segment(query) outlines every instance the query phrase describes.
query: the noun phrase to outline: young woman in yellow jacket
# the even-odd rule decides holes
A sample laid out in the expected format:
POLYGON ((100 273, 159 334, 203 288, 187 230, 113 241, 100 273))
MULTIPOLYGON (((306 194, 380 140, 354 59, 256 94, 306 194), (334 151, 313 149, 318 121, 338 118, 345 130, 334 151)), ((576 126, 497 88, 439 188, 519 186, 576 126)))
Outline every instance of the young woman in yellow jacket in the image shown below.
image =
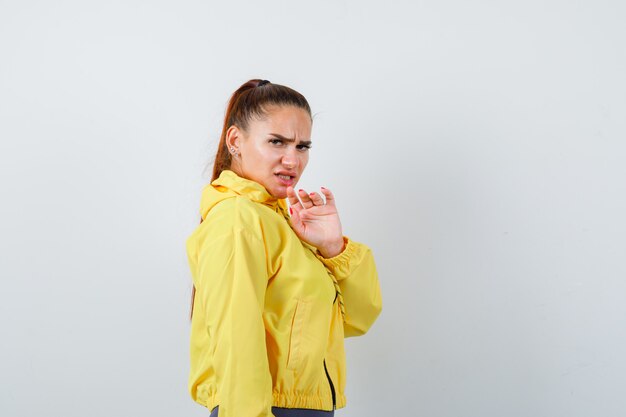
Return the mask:
POLYGON ((368 247, 343 235, 333 193, 323 186, 320 193, 294 189, 308 162, 312 124, 311 110, 305 98, 294 89, 255 78, 243 84, 230 98, 215 161, 212 181, 203 189, 200 209, 201 223, 185 242, 194 285, 191 322, 189 391, 194 400, 211 410, 211 417, 305 417, 332 416, 335 409, 346 406, 345 388, 346 374, 344 337, 363 335, 370 327, 382 310, 381 293, 372 252, 368 247))

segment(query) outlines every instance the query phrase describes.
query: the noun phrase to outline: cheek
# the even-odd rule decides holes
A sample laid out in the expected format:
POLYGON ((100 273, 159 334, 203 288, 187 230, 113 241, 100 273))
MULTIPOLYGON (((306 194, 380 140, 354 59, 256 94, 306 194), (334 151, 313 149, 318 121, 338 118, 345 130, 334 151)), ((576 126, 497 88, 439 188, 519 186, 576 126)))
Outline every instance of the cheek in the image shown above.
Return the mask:
POLYGON ((271 162, 273 162, 277 156, 278 153, 274 150, 270 148, 262 146, 256 146, 251 149, 251 156, 253 156, 253 163, 257 164, 261 164, 271 162))

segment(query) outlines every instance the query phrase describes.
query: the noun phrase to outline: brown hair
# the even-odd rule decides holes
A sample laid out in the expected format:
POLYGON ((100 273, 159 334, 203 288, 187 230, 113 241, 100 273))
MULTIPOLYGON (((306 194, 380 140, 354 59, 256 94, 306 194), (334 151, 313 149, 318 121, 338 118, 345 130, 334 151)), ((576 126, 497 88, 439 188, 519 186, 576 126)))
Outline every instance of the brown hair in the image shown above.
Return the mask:
MULTIPOLYGON (((245 131, 253 118, 261 119, 267 116, 269 107, 274 105, 279 106, 292 106, 306 110, 312 120, 311 109, 305 97, 298 92, 286 86, 271 83, 267 80, 257 79, 251 79, 240 86, 231 96, 226 109, 222 131, 214 161, 211 182, 219 177, 222 171, 231 167, 232 160, 231 153, 227 150, 226 136, 228 129, 234 125, 245 131)), ((193 316, 193 309, 196 290, 194 285, 192 289, 190 315, 190 321, 193 316)))

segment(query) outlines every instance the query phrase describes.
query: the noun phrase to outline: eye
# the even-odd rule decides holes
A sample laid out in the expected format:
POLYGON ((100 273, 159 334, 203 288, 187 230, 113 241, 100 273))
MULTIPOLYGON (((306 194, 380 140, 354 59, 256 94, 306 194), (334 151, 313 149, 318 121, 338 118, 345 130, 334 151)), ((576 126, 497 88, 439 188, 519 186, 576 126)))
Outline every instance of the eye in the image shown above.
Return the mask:
MULTIPOLYGON (((277 146, 281 146, 284 145, 284 140, 279 138, 270 138, 267 142, 277 146)), ((305 152, 311 149, 311 144, 300 144, 295 147, 300 151, 305 152)))

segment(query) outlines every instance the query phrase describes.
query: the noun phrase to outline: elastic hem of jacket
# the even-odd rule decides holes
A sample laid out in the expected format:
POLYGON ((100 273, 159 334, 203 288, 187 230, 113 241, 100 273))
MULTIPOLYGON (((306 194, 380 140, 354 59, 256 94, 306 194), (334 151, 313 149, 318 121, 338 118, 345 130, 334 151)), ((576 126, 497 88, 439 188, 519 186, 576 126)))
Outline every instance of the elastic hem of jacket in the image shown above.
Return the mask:
MULTIPOLYGON (((318 396, 309 396, 279 393, 273 392, 273 406, 287 408, 306 408, 329 411, 333 411, 333 406, 332 399, 323 399, 318 396)), ((346 403, 345 395, 337 394, 336 401, 336 409, 345 407, 346 403)))
MULTIPOLYGON (((284 408, 308 408, 329 411, 333 410, 332 400, 329 397, 328 401, 317 396, 309 396, 297 395, 273 392, 273 401, 272 406, 284 408)), ((206 399, 206 401, 203 401, 199 398, 194 398, 195 401, 201 405, 211 410, 216 406, 219 405, 219 400, 217 394, 210 394, 206 399)), ((336 404, 335 409, 345 408, 346 404, 346 399, 345 394, 336 393, 336 404)))
POLYGON ((362 258, 365 251, 368 250, 368 247, 360 243, 355 242, 346 236, 342 236, 346 245, 343 251, 334 257, 328 258, 324 258, 318 249, 315 252, 315 256, 337 277, 339 281, 346 276, 350 274, 350 269, 355 266, 353 264, 362 258))
POLYGON ((346 236, 343 236, 343 240, 346 246, 340 254, 336 255, 331 258, 326 258, 320 253, 319 249, 315 251, 315 255, 326 265, 329 267, 339 266, 342 265, 346 265, 356 250, 357 248, 353 241, 346 236))

